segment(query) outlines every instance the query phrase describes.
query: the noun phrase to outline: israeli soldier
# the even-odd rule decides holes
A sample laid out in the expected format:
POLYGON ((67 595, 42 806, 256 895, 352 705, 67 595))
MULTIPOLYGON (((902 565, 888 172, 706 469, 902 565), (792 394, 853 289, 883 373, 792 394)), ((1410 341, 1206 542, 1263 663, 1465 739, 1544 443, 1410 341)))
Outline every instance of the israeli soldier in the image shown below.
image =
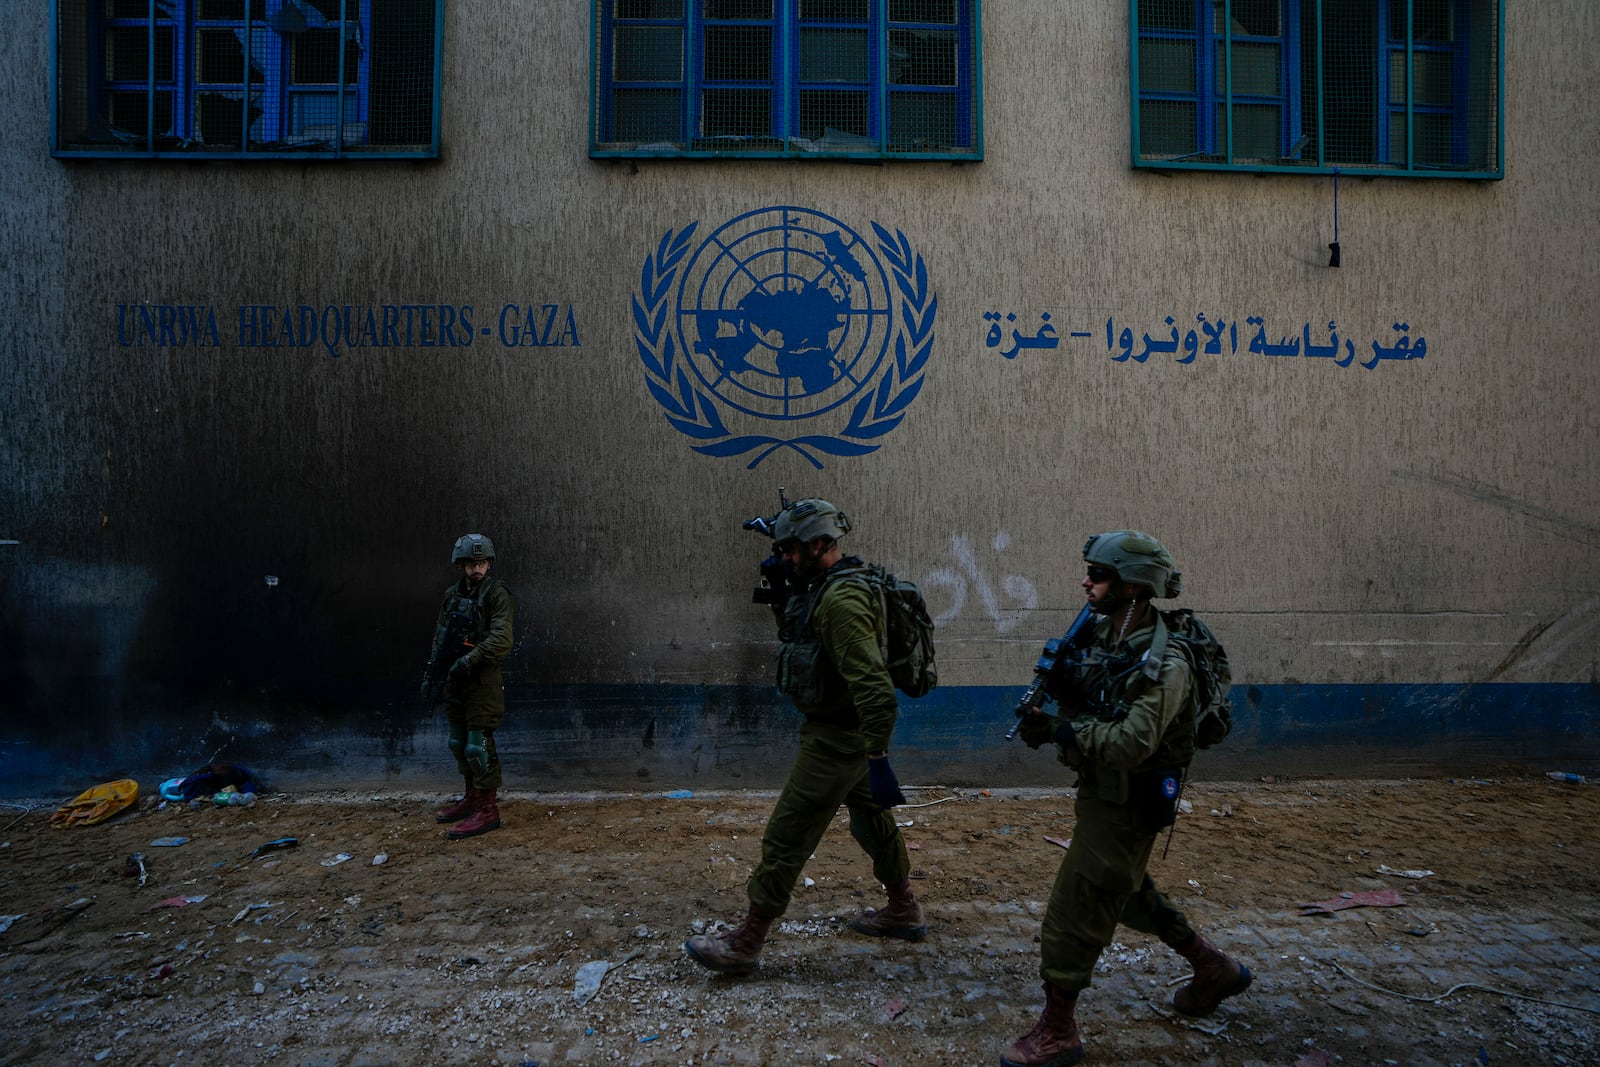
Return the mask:
POLYGON ((504 703, 501 664, 513 646, 514 600, 502 581, 487 576, 496 555, 490 539, 481 534, 465 534, 454 543, 452 561, 462 576, 445 590, 432 651, 421 690, 428 703, 445 703, 449 727, 449 747, 466 784, 463 798, 436 812, 436 822, 454 824, 447 833, 453 839, 472 837, 502 826, 496 797, 502 778, 494 734, 503 719, 504 703))
POLYGON ((748 910, 736 928, 691 937, 684 946, 690 958, 719 973, 745 974, 755 970, 771 925, 788 907, 794 885, 842 803, 849 810, 849 831, 871 859, 874 874, 887 890, 887 907, 859 912, 849 923, 859 933, 915 941, 926 937, 926 924, 909 882, 910 861, 891 808, 906 801, 886 755, 899 704, 882 652, 886 621, 879 597, 867 584, 847 580, 863 561, 843 555, 838 539, 851 528, 847 517, 825 499, 797 500, 776 518, 773 544, 794 573, 800 586, 784 607, 780 628, 779 685, 805 717, 798 755, 763 833, 761 859, 747 882, 748 910))
POLYGON ((1046 1000, 1036 1027, 1002 1052, 1002 1067, 1066 1067, 1084 1056, 1074 1012, 1080 991, 1089 987, 1096 963, 1120 924, 1157 937, 1192 963, 1193 975, 1174 995, 1173 1008, 1188 1016, 1204 1016, 1251 984, 1251 970, 1206 943, 1145 872, 1158 834, 1174 822, 1179 788, 1196 748, 1192 669, 1180 650, 1170 645, 1167 625, 1151 603, 1153 597, 1175 597, 1181 590, 1181 577, 1168 550, 1156 539, 1138 531, 1119 530, 1092 536, 1082 550, 1087 569, 1082 585, 1097 620, 1092 641, 1077 665, 1050 677, 1047 690, 1063 709, 1059 718, 1036 710, 1023 717, 1020 733, 1032 749, 1053 742, 1062 762, 1079 773, 1073 837, 1054 884, 1043 923, 1041 972, 1046 1000))

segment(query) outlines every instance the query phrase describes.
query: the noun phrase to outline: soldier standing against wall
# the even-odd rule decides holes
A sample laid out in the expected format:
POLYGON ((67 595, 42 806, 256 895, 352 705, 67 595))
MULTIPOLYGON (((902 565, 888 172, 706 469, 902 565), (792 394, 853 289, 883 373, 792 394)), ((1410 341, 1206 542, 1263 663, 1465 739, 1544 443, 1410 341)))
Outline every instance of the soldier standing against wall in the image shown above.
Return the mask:
POLYGON ((887 750, 899 706, 882 651, 887 622, 876 590, 847 576, 862 566, 860 558, 844 556, 837 539, 851 528, 847 518, 826 500, 804 499, 785 509, 774 522, 774 546, 794 572, 800 586, 781 611, 779 685, 805 716, 798 755, 762 838, 762 858, 747 883, 749 910, 734 929, 693 936, 684 944, 689 957, 713 971, 738 975, 753 972, 772 923, 786 911, 796 881, 841 804, 849 810, 851 834, 872 860, 874 876, 887 888, 888 904, 884 909, 866 909, 851 920, 852 928, 869 935, 921 941, 927 930, 909 881, 910 860, 891 808, 906 801, 888 761, 887 750))
POLYGON ((1169 643, 1168 628, 1150 599, 1177 596, 1182 585, 1169 551, 1152 537, 1136 531, 1113 531, 1089 538, 1082 554, 1088 570, 1082 584, 1098 620, 1090 644, 1076 664, 1051 679, 1047 690, 1063 709, 1059 718, 1035 710, 1023 718, 1020 733, 1033 749, 1054 741, 1061 761, 1078 772, 1075 832, 1052 889, 1041 933, 1045 1007, 1035 1027, 1001 1054, 1002 1067, 1066 1067, 1084 1056, 1074 1014, 1079 991, 1089 986, 1095 964, 1120 923, 1155 936, 1189 960, 1195 970, 1190 981, 1175 992, 1172 1005, 1184 1015, 1204 1016, 1251 984, 1251 971, 1206 943, 1145 873, 1157 834, 1174 821, 1179 787, 1196 748, 1192 669, 1180 650, 1169 643))
POLYGON ((462 576, 445 590, 434 641, 422 687, 423 699, 432 704, 445 703, 449 725, 449 746, 466 783, 464 797, 436 813, 437 823, 454 823, 447 835, 453 839, 472 837, 501 827, 496 795, 501 783, 501 767, 493 735, 505 713, 501 663, 512 648, 514 601, 503 582, 487 575, 494 558, 493 544, 483 534, 465 534, 455 542, 451 560, 462 576))

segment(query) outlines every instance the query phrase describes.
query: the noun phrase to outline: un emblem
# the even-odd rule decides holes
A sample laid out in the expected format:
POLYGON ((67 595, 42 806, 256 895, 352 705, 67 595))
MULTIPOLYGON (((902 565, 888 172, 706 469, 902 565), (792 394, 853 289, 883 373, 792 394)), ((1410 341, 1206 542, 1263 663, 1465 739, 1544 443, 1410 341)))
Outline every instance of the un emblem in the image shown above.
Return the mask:
POLYGON ((644 265, 633 305, 637 345, 649 390, 674 428, 696 441, 694 451, 721 458, 754 454, 749 470, 782 448, 794 450, 820 469, 823 455, 860 456, 878 449, 882 437, 897 427, 920 390, 932 344, 937 298, 929 289, 925 264, 903 233, 872 224, 877 244, 869 243, 845 224, 823 213, 794 207, 772 207, 742 214, 696 243, 697 222, 666 233, 644 265))

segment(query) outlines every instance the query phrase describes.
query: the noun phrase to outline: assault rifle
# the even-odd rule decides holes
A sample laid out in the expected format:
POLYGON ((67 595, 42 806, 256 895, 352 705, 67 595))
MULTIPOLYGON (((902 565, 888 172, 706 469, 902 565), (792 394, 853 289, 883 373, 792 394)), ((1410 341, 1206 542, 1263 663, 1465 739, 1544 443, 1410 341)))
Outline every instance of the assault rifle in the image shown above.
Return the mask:
POLYGON ((424 671, 423 686, 426 702, 432 706, 445 698, 448 672, 457 659, 472 649, 473 618, 469 607, 458 597, 450 609, 446 610, 437 627, 431 655, 424 671))
MULTIPOLYGON (((752 596, 753 602, 770 605, 781 611, 791 595, 798 590, 798 581, 786 562, 779 553, 773 552, 759 566, 761 579, 752 596)), ((757 533, 771 539, 775 536, 775 525, 782 513, 790 508, 791 502, 787 500, 785 487, 779 487, 780 509, 770 517, 756 516, 745 521, 742 525, 743 529, 757 533)))
POLYGON ((1034 678, 1022 696, 1015 710, 1017 721, 1005 736, 1007 741, 1014 739, 1020 730, 1024 718, 1029 714, 1039 712, 1047 698, 1045 688, 1051 675, 1059 669, 1076 665, 1089 641, 1096 617, 1087 602, 1062 637, 1048 640, 1034 668, 1034 678))

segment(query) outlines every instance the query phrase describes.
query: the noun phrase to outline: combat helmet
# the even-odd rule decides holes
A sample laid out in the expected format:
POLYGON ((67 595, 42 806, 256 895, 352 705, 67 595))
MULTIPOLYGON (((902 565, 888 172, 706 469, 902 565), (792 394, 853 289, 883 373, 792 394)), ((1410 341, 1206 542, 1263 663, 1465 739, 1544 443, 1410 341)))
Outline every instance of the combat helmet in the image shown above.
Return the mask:
POLYGON ((1176 570, 1171 553, 1155 538, 1141 531, 1117 530, 1091 536, 1083 547, 1084 562, 1111 568, 1123 582, 1147 586, 1155 597, 1176 597, 1181 591, 1181 573, 1176 570))
POLYGON ((773 536, 774 546, 780 550, 789 542, 807 543, 819 537, 837 539, 851 529, 849 519, 828 501, 818 498, 807 498, 795 502, 776 517, 773 536))
POLYGON ((456 541, 453 548, 451 562, 455 564, 472 560, 494 560, 495 551, 491 541, 483 534, 470 533, 462 536, 456 541))

